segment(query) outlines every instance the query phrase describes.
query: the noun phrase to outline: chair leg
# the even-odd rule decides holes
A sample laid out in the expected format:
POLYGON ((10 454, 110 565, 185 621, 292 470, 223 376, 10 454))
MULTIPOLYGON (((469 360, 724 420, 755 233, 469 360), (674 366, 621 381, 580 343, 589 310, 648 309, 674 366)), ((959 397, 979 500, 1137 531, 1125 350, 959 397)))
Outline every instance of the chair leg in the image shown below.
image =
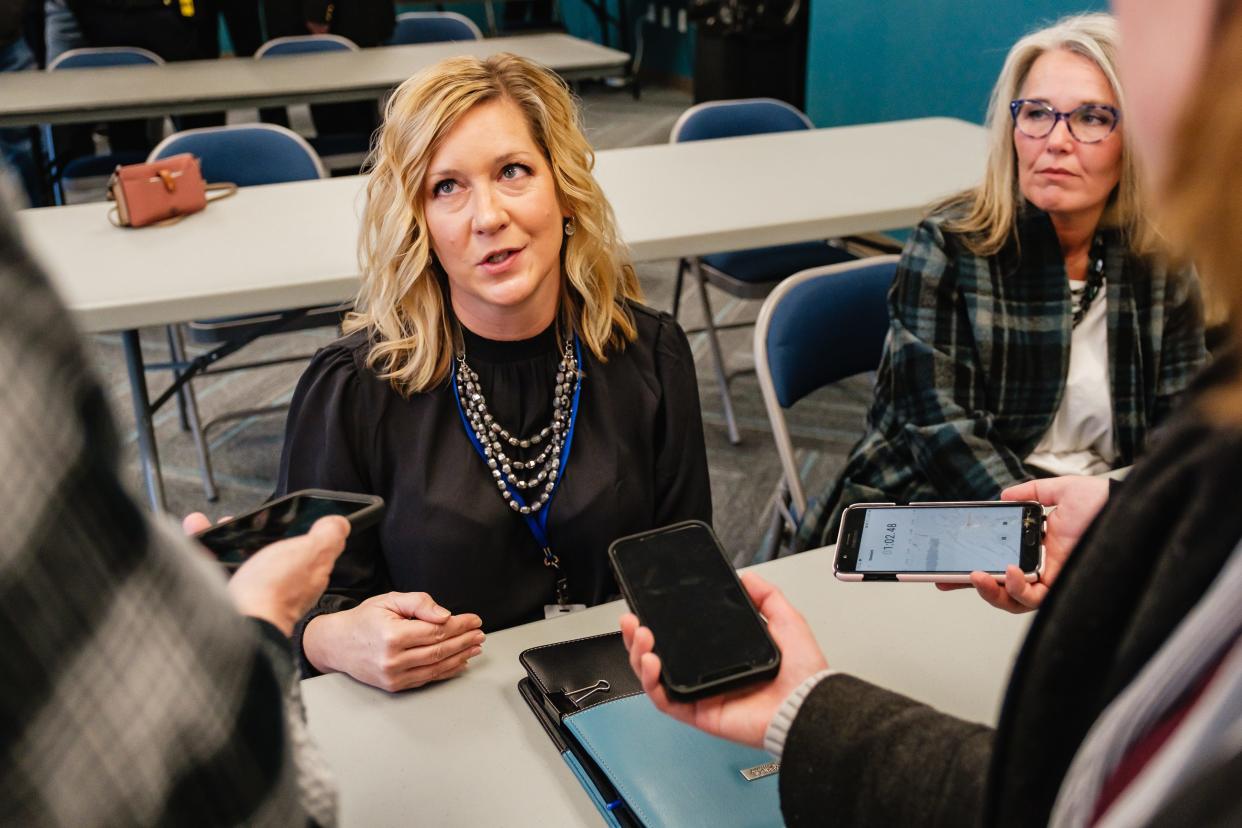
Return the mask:
POLYGON ((685 273, 688 266, 687 259, 679 259, 675 281, 672 302, 671 314, 675 322, 678 320, 685 273))
POLYGON ((731 444, 738 445, 741 441, 734 414, 732 399, 729 390, 728 377, 724 367, 723 356, 707 291, 706 280, 702 272, 699 261, 696 257, 690 265, 695 275, 705 320, 705 327, 711 350, 725 418, 728 439, 731 444))
POLYGON ((760 547, 752 563, 762 563, 778 557, 783 544, 786 528, 786 522, 779 507, 781 498, 789 496, 783 491, 783 487, 778 487, 771 501, 771 515, 768 522, 768 526, 762 538, 760 547))
MULTIPOLYGON (((193 438, 198 458, 205 496, 209 502, 215 502, 219 495, 212 470, 209 449, 198 408, 192 379, 183 385, 179 400, 184 396, 183 415, 193 438)), ((185 360, 185 348, 181 326, 169 326, 170 345, 173 351, 174 360, 180 362, 185 360)))

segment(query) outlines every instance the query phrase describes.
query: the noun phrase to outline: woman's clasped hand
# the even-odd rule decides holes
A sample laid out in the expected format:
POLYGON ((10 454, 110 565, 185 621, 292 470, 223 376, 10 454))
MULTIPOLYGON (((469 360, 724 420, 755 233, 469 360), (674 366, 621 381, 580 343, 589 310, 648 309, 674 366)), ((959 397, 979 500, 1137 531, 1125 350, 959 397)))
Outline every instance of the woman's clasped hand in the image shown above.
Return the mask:
POLYGON ((452 678, 466 671, 470 659, 480 655, 485 637, 480 616, 470 613, 453 615, 425 593, 391 592, 366 599, 354 608, 314 617, 307 625, 316 627, 314 634, 305 636, 307 657, 321 672, 338 671, 346 673, 370 685, 393 692, 422 686, 430 682, 452 678))

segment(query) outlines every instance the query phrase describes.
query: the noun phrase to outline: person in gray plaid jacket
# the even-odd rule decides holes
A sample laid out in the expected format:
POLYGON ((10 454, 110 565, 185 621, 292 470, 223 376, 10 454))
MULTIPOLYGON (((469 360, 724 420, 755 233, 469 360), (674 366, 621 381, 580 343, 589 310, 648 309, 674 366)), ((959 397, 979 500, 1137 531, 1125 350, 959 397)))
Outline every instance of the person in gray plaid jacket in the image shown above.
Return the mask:
POLYGON ((890 324, 864 436, 854 447, 838 480, 807 512, 799 540, 815 545, 835 543, 841 512, 852 503, 995 499, 1007 487, 1035 477, 1106 472, 1133 463, 1151 429, 1165 418, 1206 358, 1199 281, 1191 268, 1170 266, 1155 232, 1141 211, 1141 190, 1130 142, 1125 133, 1123 95, 1116 74, 1116 27, 1110 15, 1072 16, 1020 40, 1010 52, 992 95, 988 116, 989 158, 983 184, 935 206, 906 243, 889 296, 890 324))
POLYGON ((148 516, 122 488, 117 471, 119 443, 102 388, 89 369, 73 323, 47 281, 23 248, 0 198, 0 467, 0 753, 0 822, 22 826, 255 825, 335 825, 335 788, 305 733, 288 635, 323 590, 350 527, 343 518, 324 518, 305 536, 281 542, 258 553, 228 583, 206 552, 159 518, 148 516))

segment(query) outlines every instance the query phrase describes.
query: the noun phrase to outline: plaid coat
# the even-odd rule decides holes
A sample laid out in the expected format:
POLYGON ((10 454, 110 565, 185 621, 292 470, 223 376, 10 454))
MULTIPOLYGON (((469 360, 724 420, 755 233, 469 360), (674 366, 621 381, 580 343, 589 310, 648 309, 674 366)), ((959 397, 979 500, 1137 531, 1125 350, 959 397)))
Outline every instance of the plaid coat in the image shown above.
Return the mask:
POLYGON ((118 441, 104 391, 92 373, 68 314, 16 238, 10 215, 0 204, 0 505, 0 823, 25 826, 262 825, 335 824, 335 789, 305 730, 290 643, 273 625, 240 617, 231 605, 219 568, 165 519, 153 520, 126 493, 117 474, 118 441))
MULTIPOLYGON (((1022 464, 1049 428, 1060 405, 1068 371, 1072 329, 1072 309, 1062 253, 1049 216, 1027 204, 1018 217, 1015 237, 994 257, 976 256, 942 226, 949 214, 934 215, 921 222, 907 243, 889 294, 890 325, 864 437, 853 447, 842 475, 804 519, 802 539, 815 545, 834 543, 841 510, 855 502, 994 499, 1005 487, 1037 476, 1022 464)), ((1150 430, 1168 414, 1206 357, 1199 285, 1193 270, 1173 271, 1125 249, 1119 230, 1104 230, 1108 342, 1116 467, 1132 464, 1150 430)))

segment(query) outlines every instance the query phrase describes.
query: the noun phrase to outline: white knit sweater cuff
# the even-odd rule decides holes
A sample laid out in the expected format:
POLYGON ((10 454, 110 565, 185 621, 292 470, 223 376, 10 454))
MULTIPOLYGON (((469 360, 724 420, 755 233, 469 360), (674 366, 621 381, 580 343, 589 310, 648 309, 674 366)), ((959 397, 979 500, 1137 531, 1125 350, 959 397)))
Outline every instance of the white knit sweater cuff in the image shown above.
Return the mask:
POLYGON ((836 671, 825 669, 809 677, 796 688, 789 695, 778 709, 765 732, 763 747, 777 758, 781 758, 789 730, 804 701, 818 683, 836 671))

